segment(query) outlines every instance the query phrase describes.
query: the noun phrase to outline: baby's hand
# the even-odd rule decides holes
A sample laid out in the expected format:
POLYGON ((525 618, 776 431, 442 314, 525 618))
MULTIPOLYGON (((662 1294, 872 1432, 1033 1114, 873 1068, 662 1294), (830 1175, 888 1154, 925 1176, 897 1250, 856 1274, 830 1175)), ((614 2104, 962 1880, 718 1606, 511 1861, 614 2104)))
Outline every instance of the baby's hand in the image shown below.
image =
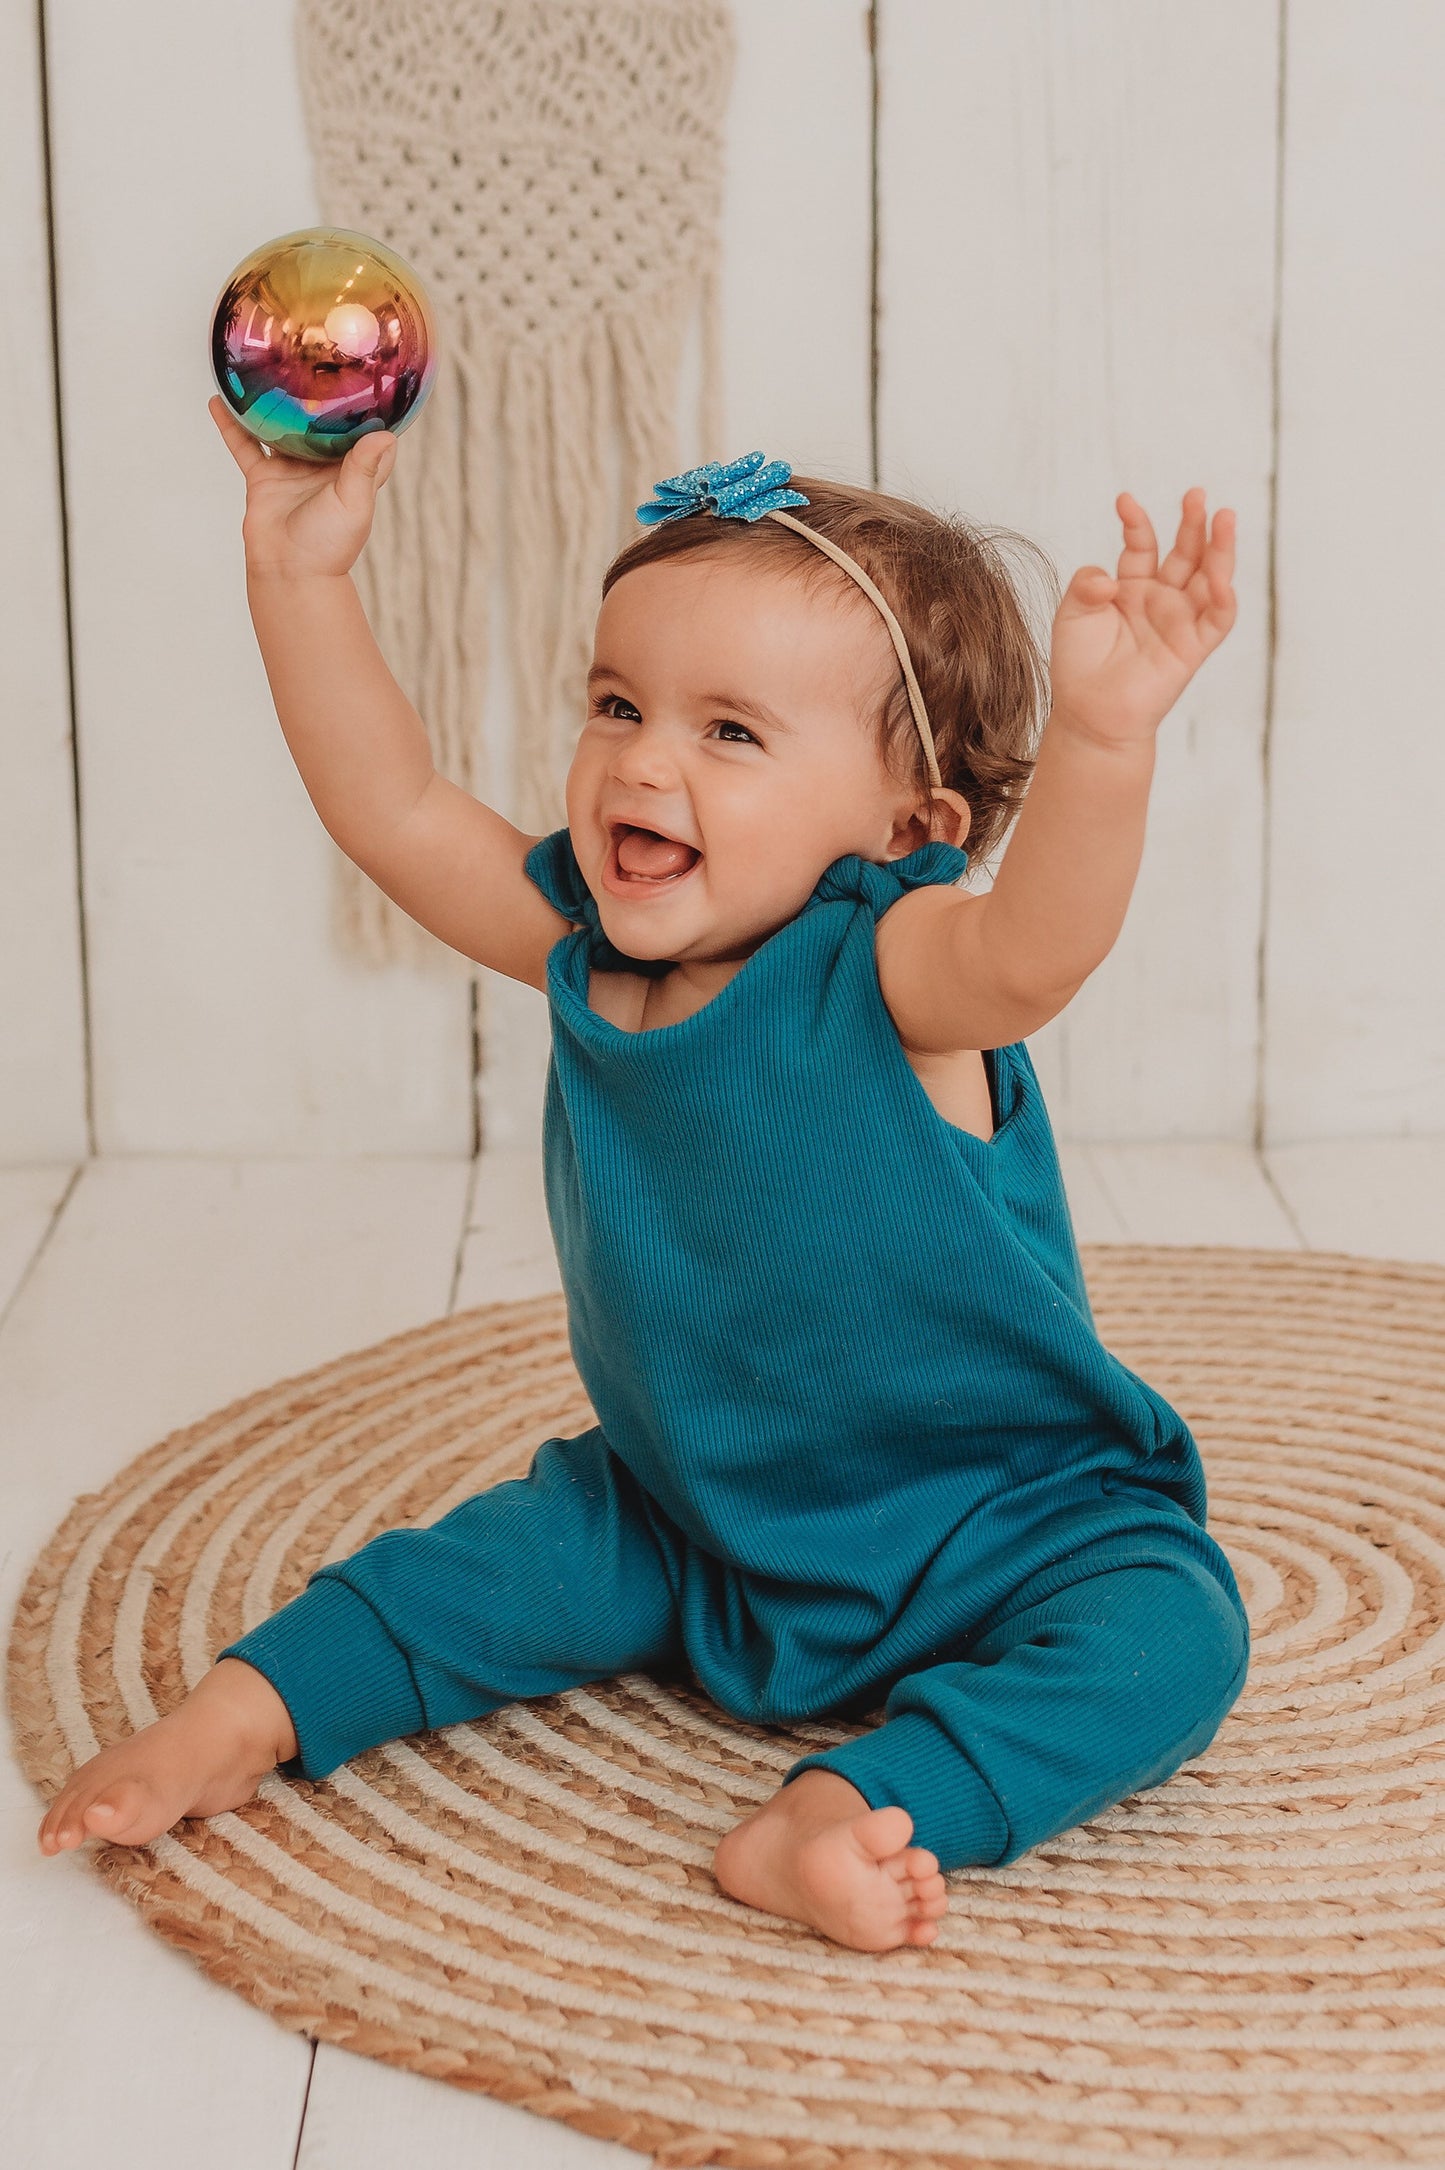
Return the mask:
POLYGON ((1127 491, 1115 500, 1125 536, 1116 577, 1093 565, 1075 572, 1056 615, 1052 634, 1051 669, 1054 717, 1067 728, 1105 745, 1125 745, 1149 740, 1202 661, 1227 636, 1237 612, 1233 586, 1235 515, 1229 508, 1218 511, 1208 536, 1203 488, 1187 491, 1175 546, 1160 567, 1156 541, 1148 515, 1127 491))
POLYGON ((357 441, 340 462, 323 466, 264 450, 217 393, 208 408, 248 484, 242 528, 247 574, 294 576, 346 574, 358 558, 370 532, 377 493, 391 471, 396 455, 396 438, 391 432, 374 432, 357 441))

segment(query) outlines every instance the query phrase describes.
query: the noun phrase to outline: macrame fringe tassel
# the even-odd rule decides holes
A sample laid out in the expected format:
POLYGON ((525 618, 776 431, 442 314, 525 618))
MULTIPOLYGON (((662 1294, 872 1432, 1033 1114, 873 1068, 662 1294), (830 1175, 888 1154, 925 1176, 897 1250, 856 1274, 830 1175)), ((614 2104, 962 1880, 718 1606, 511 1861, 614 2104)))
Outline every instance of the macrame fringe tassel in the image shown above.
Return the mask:
MULTIPOLYGON (((537 835, 565 820, 565 776, 582 722, 586 663, 601 577, 611 554, 637 532, 634 509, 679 462, 674 435, 684 331, 701 308, 700 459, 721 457, 719 219, 736 35, 727 0, 339 0, 295 0, 293 41, 321 218, 396 248, 427 288, 438 326, 438 371, 427 408, 404 436, 355 577, 384 659, 423 720, 439 771, 537 835), (513 690, 487 759, 488 635, 503 622, 513 690)), ((478 970, 422 930, 337 852, 334 925, 342 951, 379 965, 402 959, 430 968, 478 970)))

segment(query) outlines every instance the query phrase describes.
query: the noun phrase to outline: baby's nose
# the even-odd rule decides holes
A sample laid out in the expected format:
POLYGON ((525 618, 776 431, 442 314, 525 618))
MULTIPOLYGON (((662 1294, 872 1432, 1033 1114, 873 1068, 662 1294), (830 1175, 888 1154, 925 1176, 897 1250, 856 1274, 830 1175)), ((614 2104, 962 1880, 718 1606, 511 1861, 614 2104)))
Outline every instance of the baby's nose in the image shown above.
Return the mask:
POLYGON ((626 782, 645 783, 656 788, 671 788, 679 779, 676 752, 664 735, 643 728, 621 745, 614 756, 612 773, 626 782))

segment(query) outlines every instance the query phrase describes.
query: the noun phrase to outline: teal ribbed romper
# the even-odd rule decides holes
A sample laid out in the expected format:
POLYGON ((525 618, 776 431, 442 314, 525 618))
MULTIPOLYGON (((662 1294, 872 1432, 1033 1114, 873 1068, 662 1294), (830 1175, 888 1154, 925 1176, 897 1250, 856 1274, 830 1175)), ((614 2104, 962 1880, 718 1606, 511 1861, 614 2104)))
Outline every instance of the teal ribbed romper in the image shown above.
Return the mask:
POLYGON ((489 1488, 428 1529, 391 1532, 317 1574, 293 1603, 222 1652, 257 1665, 287 1701, 300 1743, 295 1769, 315 1777, 376 1742, 631 1669, 690 1679, 727 1712, 758 1722, 884 1720, 791 1766, 839 1771, 874 1807, 899 1802, 943 1867, 1002 1862, 1166 1777, 1207 1745, 1244 1684, 1249 1624, 1228 1560, 1205 1528, 1206 1484, 1194 1438, 1175 1409, 1100 1343, 1090 1310, 1047 1111, 1023 1042, 987 1054, 996 1130, 988 1142, 940 1115, 907 1060, 877 982, 876 920, 909 889, 959 880, 966 852, 936 841, 885 865, 847 855, 827 867, 799 915, 774 932, 701 1010, 675 1024, 628 1033, 588 1007, 590 969, 667 970, 613 949, 563 828, 531 848, 526 874, 574 926, 548 953, 552 1045, 544 1117, 546 1197, 566 1292, 572 1352, 599 1424, 540 1446, 526 1475, 489 1488))

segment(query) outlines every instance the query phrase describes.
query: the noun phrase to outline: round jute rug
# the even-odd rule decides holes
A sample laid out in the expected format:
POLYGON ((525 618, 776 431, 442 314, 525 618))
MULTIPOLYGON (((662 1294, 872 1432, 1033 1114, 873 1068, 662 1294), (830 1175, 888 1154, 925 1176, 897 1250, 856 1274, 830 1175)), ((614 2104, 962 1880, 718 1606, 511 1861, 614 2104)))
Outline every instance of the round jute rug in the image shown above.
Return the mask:
MULTIPOLYGON (((716 1838, 771 1793, 795 1756, 852 1729, 740 1725, 689 1689, 633 1675, 372 1751, 321 1784, 270 1781, 246 1810, 183 1824, 148 1849, 102 1848, 93 1859, 161 1934, 288 2027, 516 2103, 671 2164, 744 2170, 927 2170, 933 2165, 1139 2170, 1166 2165, 1443 2163, 1445 2144, 1445 1268, 1252 1250, 1087 1246, 1084 1261, 1102 1338, 1189 1417, 1207 1460, 1212 1527, 1234 1563, 1254 1623, 1252 1678, 1209 1750, 1169 1780, 1001 1869, 957 1870, 937 1943, 867 1956, 726 1898, 709 1870, 716 1838)), ((167 1438, 74 1508, 33 1572, 12 1633, 9 1693, 21 1761, 47 1797, 81 1758, 174 1705, 218 1647, 296 1592, 316 1565, 525 1469, 540 1442, 594 1421, 571 1364, 560 1298, 545 1297, 441 1320, 257 1393, 167 1438)))

